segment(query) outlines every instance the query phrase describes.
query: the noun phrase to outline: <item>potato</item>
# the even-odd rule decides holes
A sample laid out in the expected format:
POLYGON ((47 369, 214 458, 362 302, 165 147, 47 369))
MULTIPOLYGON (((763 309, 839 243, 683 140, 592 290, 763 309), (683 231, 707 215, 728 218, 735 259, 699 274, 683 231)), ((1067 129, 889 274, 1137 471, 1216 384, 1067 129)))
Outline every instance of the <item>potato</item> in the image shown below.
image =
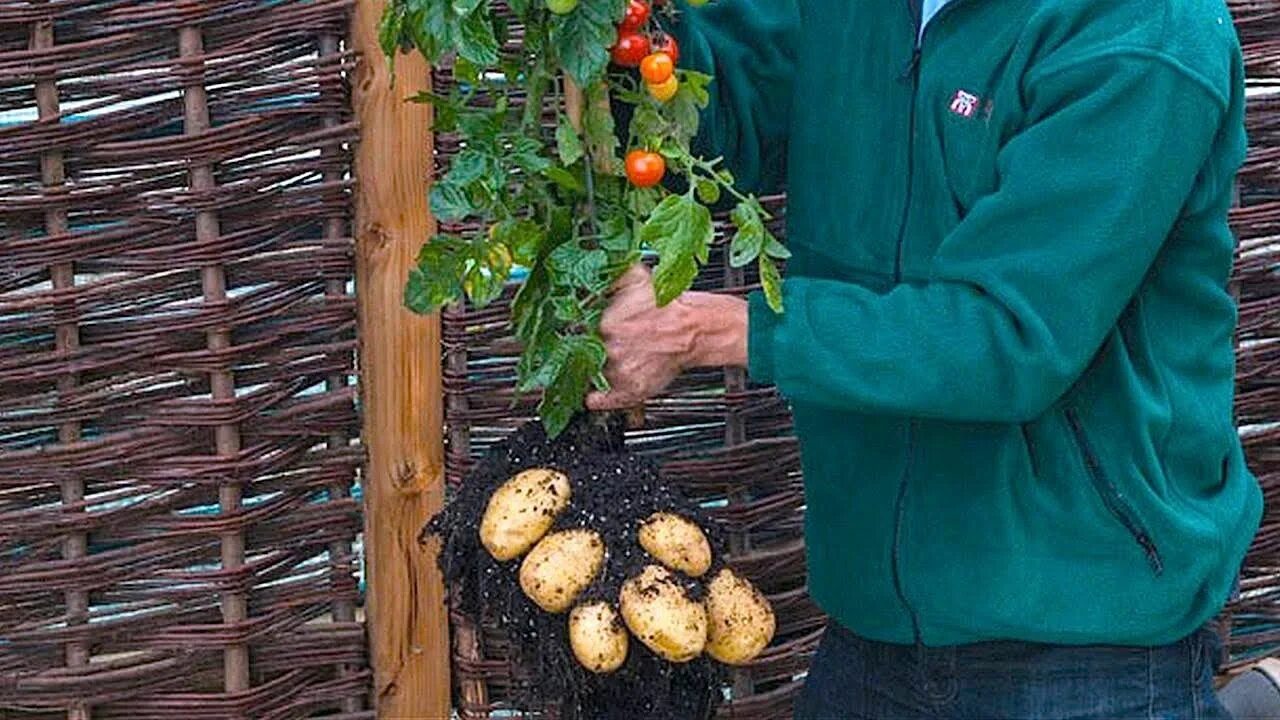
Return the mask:
POLYGON ((511 560, 529 551, 550 529, 558 516, 568 505, 571 493, 570 480, 562 473, 548 469, 530 469, 517 474, 498 488, 490 498, 480 525, 480 536, 483 545, 496 560, 503 561, 511 560))
POLYGON ((591 584, 602 568, 605 555, 605 545, 600 535, 593 531, 584 529, 573 529, 551 533, 538 542, 524 559, 519 571, 519 582, 524 593, 542 609, 551 613, 566 612, 582 592, 591 584))
POLYGON ((669 512, 657 512, 642 522, 638 534, 638 541, 642 548, 662 564, 692 577, 699 577, 706 573, 711 564, 712 555, 710 545, 703 531, 692 520, 669 512))
POLYGON ((702 604, 689 598, 674 574, 666 568, 658 565, 647 565, 640 574, 627 580, 623 585, 620 597, 621 612, 626 625, 639 640, 662 658, 675 663, 689 662, 701 654, 707 640, 707 614, 702 604))
POLYGON ((626 660, 629 644, 627 631, 613 606, 603 600, 576 606, 569 615, 569 639, 572 651, 580 664, 594 673, 609 673, 618 669, 626 660))
POLYGON ((743 665, 756 658, 772 639, 776 628, 776 621, 770 603, 752 583, 726 568, 718 572, 710 582, 705 602, 709 618, 709 630, 706 651, 715 660, 730 665, 743 665))

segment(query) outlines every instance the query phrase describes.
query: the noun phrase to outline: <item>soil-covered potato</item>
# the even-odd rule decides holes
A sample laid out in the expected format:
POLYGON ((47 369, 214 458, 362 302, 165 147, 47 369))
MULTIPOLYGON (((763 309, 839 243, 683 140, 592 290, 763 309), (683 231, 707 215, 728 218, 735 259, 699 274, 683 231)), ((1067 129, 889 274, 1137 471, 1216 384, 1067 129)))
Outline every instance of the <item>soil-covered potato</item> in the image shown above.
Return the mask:
POLYGON ((628 634, 617 611, 608 602, 596 601, 576 606, 569 615, 569 638, 572 651, 580 664, 592 672, 600 674, 614 672, 625 662, 628 650, 628 634))
POLYGON ((526 595, 543 610, 550 613, 561 613, 567 611, 601 571, 605 557, 605 545, 599 534, 588 529, 570 529, 549 534, 537 543, 522 562, 519 573, 520 586, 526 595))
POLYGON ((691 520, 671 512, 656 512, 641 523, 638 533, 638 540, 643 549, 662 564, 692 577, 700 577, 710 568, 712 557, 710 545, 704 532, 691 520))
POLYGON ((547 532, 560 514, 568 506, 572 487, 567 476, 555 470, 536 468, 521 472, 504 483, 491 496, 481 521, 480 534, 482 544, 496 560, 505 561, 514 559, 529 551, 547 532))
POLYGON ((770 603, 752 583, 726 568, 719 571, 710 582, 705 602, 709 619, 709 630, 706 651, 715 660, 730 665, 741 665, 754 660, 773 638, 776 622, 770 603))
POLYGON ((701 603, 691 599, 671 571, 659 565, 647 565, 640 574, 629 579, 623 584, 620 595, 621 612, 626 625, 637 638, 659 656, 671 662, 680 663, 691 661, 702 653, 707 637, 707 617, 705 609, 701 603))

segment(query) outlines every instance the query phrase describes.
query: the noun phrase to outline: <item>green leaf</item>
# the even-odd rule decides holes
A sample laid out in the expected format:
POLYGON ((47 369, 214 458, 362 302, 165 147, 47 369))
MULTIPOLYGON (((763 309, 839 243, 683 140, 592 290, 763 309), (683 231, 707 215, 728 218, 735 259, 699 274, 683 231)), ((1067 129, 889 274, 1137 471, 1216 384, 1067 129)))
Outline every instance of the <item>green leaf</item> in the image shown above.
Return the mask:
POLYGON ((549 209, 548 216, 548 228, 547 233, 549 240, 557 244, 564 242, 572 237, 573 227, 574 208, 561 205, 549 209))
POLYGON ((472 213, 474 209, 464 188, 445 182, 435 183, 430 193, 430 209, 437 219, 448 221, 459 220, 472 213))
POLYGON ((473 149, 465 149, 455 157, 449 170, 442 179, 442 183, 454 185, 461 187, 479 178, 485 173, 488 166, 488 158, 484 153, 473 149))
POLYGON ((765 239, 761 229, 758 225, 739 228, 733 237, 729 247, 730 259, 730 265, 735 268, 744 267, 761 256, 761 251, 764 245, 765 239))
POLYGON ((436 312, 445 305, 458 299, 461 293, 461 288, 454 277, 448 275, 424 272, 421 268, 412 268, 404 291, 404 303, 413 312, 421 314, 430 314, 436 312))
POLYGON ((615 41, 616 33, 613 15, 620 4, 611 0, 581 0, 574 12, 555 16, 551 20, 550 39, 563 68, 581 87, 587 88, 600 78, 608 63, 608 49, 615 41))
MULTIPOLYGON (((517 292, 512 304, 512 316, 517 338, 526 346, 521 358, 522 362, 538 360, 530 355, 538 341, 545 327, 543 320, 548 306, 546 300, 551 290, 551 286, 545 267, 539 263, 533 267, 528 276, 517 292)), ((524 378, 525 373, 521 371, 519 377, 524 378)))
POLYGON ((654 272, 653 279, 658 305, 666 305, 690 287, 698 271, 698 259, 707 257, 709 246, 714 237, 711 212, 688 195, 670 195, 657 206, 639 232, 641 241, 659 253, 659 263, 654 272))
POLYGON ((581 194, 585 192, 585 188, 581 182, 571 173, 563 168, 556 166, 549 166, 542 171, 547 178, 561 187, 572 192, 581 194))
POLYGON ((563 358, 557 362, 559 371, 547 386, 539 410, 549 437, 556 437, 566 428, 572 419, 583 407, 583 402, 590 386, 602 373, 607 356, 604 345, 598 338, 586 336, 569 336, 562 339, 554 354, 563 358))
POLYGON ((509 156, 509 158, 514 165, 527 173, 534 174, 545 173, 551 166, 550 160, 537 154, 527 153, 520 153, 509 156))
POLYGON ((456 43, 458 32, 457 22, 448 0, 425 0, 412 4, 410 13, 406 23, 419 50, 430 62, 438 61, 445 49, 453 47, 456 43))
POLYGON ((566 116, 561 116, 555 134, 558 155, 561 163, 566 166, 570 166, 583 157, 584 153, 582 142, 577 133, 569 122, 566 116))
POLYGON ((452 8, 455 13, 460 16, 468 15, 474 11, 485 1, 483 0, 452 0, 452 8))
POLYGON ((434 112, 432 129, 437 132, 446 133, 452 132, 457 129, 459 113, 463 110, 463 104, 457 97, 440 95, 426 91, 422 91, 406 98, 406 101, 417 104, 429 104, 433 106, 434 112))
POLYGON ((704 108, 709 104, 710 98, 708 87, 714 78, 710 75, 690 70, 685 70, 681 73, 679 89, 688 93, 699 108, 704 108))
POLYGON ((766 228, 765 232, 767 237, 764 251, 769 257, 779 259, 789 259, 792 255, 790 251, 775 238, 766 228))
MULTIPOLYGON (((500 48, 506 45, 509 41, 511 37, 510 23, 506 17, 494 15, 491 20, 495 39, 500 48)), ((519 73, 508 72, 504 67, 503 72, 510 78, 515 78, 519 73)))
POLYGON ((454 78, 462 83, 475 84, 480 81, 481 69, 477 65, 466 58, 460 56, 455 59, 453 71, 454 78))
POLYGON ((759 271, 763 292, 768 306, 776 313, 780 314, 784 312, 782 289, 782 278, 775 263, 766 255, 760 255, 759 260, 759 271))
POLYGON ((553 280, 556 284, 594 289, 601 288, 601 274, 608 262, 607 253, 602 249, 585 249, 577 241, 562 244, 551 252, 548 258, 548 266, 551 271, 553 280))
POLYGON ((583 308, 575 298, 564 296, 553 297, 551 301, 555 316, 559 320, 567 324, 580 321, 583 317, 583 308))
POLYGON ((394 59, 400 48, 401 38, 404 30, 405 14, 403 8, 390 3, 385 9, 379 23, 378 33, 379 45, 383 53, 394 63, 394 59))
POLYGON ((491 67, 499 62, 499 46, 493 30, 492 24, 487 12, 481 11, 470 14, 460 22, 457 48, 459 56, 481 67, 491 67))
POLYGON ((640 218, 645 218, 655 209, 661 196, 661 192, 657 187, 652 188, 633 188, 627 194, 627 205, 632 214, 640 218))
POLYGON ((651 104, 644 104, 637 106, 630 123, 631 130, 637 138, 641 146, 648 147, 654 147, 659 146, 667 128, 667 122, 656 107, 651 104))
POLYGON ((730 214, 730 220, 737 229, 731 241, 729 250, 731 266, 737 268, 744 267, 759 257, 766 243, 766 232, 759 211, 759 207, 752 198, 738 203, 730 214))
POLYGON ((461 240, 445 235, 438 235, 421 247, 417 259, 417 266, 411 269, 404 291, 404 304, 414 312, 428 314, 439 310, 442 306, 460 299, 463 291, 460 281, 460 275, 463 259, 458 250, 461 240))
POLYGON ((630 230, 630 224, 624 215, 612 215, 602 220, 598 239, 601 248, 610 253, 617 255, 627 255, 639 249, 635 243, 635 238, 630 230))
POLYGON ((704 178, 698 178, 696 182, 696 191, 698 199, 705 204, 709 205, 713 205, 719 201, 721 196, 721 189, 718 183, 704 178))
POLYGON ((709 97, 706 87, 710 80, 709 76, 691 71, 684 71, 676 94, 666 106, 668 112, 674 125, 674 135, 686 145, 697 135, 701 110, 706 107, 709 97))
POLYGON ((508 219, 494 226, 492 235, 494 240, 503 244, 510 249, 514 262, 527 266, 532 265, 538 257, 545 234, 541 226, 532 220, 524 219, 508 219))
POLYGON ((515 15, 516 17, 521 18, 525 17, 528 13, 531 5, 530 0, 508 0, 507 4, 515 15))
POLYGON ((489 111, 469 109, 458 117, 458 127, 469 142, 489 146, 496 144, 501 129, 498 119, 489 111))
POLYGON ((484 307, 500 296, 505 284, 505 278, 479 264, 475 264, 467 271, 462 283, 467 296, 476 307, 484 307))

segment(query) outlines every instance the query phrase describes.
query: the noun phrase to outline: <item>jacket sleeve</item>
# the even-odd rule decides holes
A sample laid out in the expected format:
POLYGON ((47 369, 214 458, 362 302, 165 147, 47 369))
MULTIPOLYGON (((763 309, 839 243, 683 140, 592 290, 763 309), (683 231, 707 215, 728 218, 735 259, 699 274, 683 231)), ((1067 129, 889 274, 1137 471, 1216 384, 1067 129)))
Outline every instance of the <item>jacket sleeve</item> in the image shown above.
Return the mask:
POLYGON ((855 284, 799 277, 784 282, 785 315, 774 316, 758 296, 751 299, 749 334, 750 374, 760 382, 773 382, 793 400, 842 409, 959 421, 1021 422, 1040 416, 1083 374, 1140 284, 1180 216, 1226 117, 1227 103, 1222 93, 1169 59, 1121 53, 1058 66, 1024 80, 1029 120, 1004 143, 997 157, 998 189, 976 201, 959 225, 941 242, 925 280, 900 284, 882 295, 855 284))
POLYGON ((715 76, 709 89, 712 98, 702 117, 699 135, 694 141, 693 151, 705 157, 722 157, 743 190, 765 194, 780 189, 785 177, 786 139, 794 77, 799 17, 798 0, 726 0, 695 8, 679 0, 680 16, 671 31, 680 45, 680 66, 715 76))

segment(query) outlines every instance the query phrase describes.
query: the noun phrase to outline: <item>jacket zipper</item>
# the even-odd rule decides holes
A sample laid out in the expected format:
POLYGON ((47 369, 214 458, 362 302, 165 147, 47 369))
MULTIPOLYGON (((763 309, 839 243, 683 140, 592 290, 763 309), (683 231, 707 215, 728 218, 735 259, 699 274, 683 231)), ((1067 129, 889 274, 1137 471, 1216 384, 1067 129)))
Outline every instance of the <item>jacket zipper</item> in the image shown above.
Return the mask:
MULTIPOLYGON (((909 63, 902 73, 901 80, 911 84, 907 156, 907 183, 904 204, 896 241, 893 274, 894 284, 902 282, 903 251, 914 192, 914 173, 916 133, 919 100, 920 68, 924 41, 929 28, 967 0, 953 0, 942 7, 932 18, 928 27, 922 25, 923 20, 917 8, 918 0, 906 0, 908 11, 914 21, 913 50, 909 63)), ((905 461, 895 502, 891 556, 891 570, 894 589, 898 600, 909 616, 917 649, 924 647, 918 613, 905 592, 900 559, 903 528, 915 448, 917 425, 915 420, 911 420, 907 428, 905 461)))
POLYGON ((1105 474, 1091 445, 1084 433, 1082 426, 1074 409, 1067 408, 1064 414, 1077 448, 1083 460, 1092 484, 1110 513, 1118 520, 1142 549, 1155 575, 1162 575, 1163 563, 1158 547, 1129 504, 1125 501, 1118 488, 1105 474))
MULTIPOLYGON (((919 90, 919 76, 921 53, 921 19, 913 0, 906 0, 908 9, 914 21, 915 30, 912 56, 900 79, 911 84, 911 102, 909 116, 906 185, 905 199, 896 241, 893 275, 894 284, 900 283, 902 278, 903 247, 909 218, 914 186, 914 175, 916 120, 919 90)), ((891 573, 894 590, 899 602, 906 611, 911 621, 913 637, 918 650, 923 644, 917 610, 907 598, 902 577, 900 556, 901 552, 903 524, 914 453, 915 431, 915 420, 908 424, 906 436, 906 450, 903 468, 895 500, 891 554, 891 573)))

